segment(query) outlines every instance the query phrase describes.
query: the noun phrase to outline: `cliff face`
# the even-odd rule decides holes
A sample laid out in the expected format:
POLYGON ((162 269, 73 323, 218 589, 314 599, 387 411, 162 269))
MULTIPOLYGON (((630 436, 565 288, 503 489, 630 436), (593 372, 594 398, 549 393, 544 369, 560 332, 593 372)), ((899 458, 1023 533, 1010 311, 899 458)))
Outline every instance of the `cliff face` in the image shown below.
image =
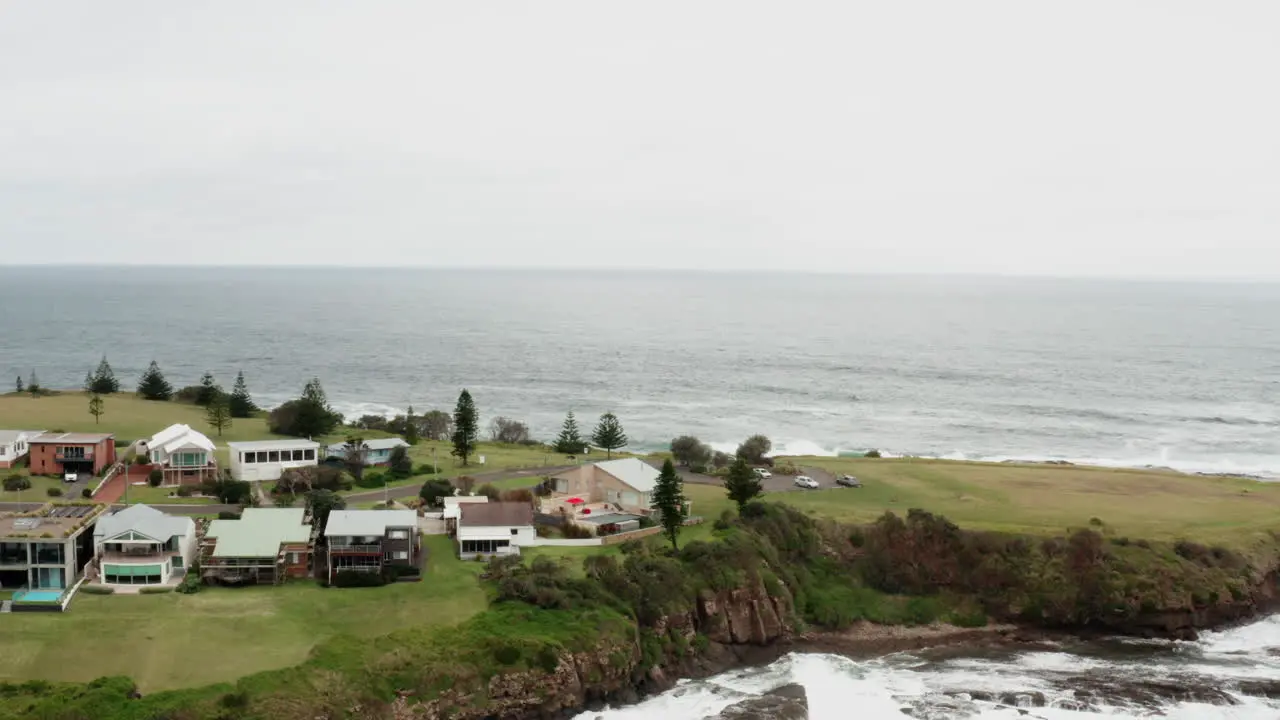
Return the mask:
POLYGON ((644 632, 661 642, 663 649, 656 659, 643 651, 644 640, 639 633, 629 643, 605 642, 587 652, 561 654, 554 672, 537 669, 499 674, 489 679, 481 697, 470 688, 451 689, 430 703, 416 704, 409 698, 402 698, 391 708, 394 720, 480 720, 491 717, 506 720, 538 720, 561 717, 595 704, 635 702, 642 694, 666 690, 680 678, 703 677, 732 668, 750 657, 752 648, 763 648, 791 636, 793 611, 789 596, 771 597, 761 585, 715 593, 704 593, 690 611, 665 616, 644 632))

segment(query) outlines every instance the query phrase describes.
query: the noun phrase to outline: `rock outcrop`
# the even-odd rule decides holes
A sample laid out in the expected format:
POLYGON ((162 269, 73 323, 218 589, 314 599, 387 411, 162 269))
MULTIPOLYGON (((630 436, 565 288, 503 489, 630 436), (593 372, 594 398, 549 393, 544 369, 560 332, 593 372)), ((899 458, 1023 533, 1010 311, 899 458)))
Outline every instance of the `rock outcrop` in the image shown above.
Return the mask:
POLYGON ((806 691, 799 684, 790 684, 776 689, 759 697, 751 698, 728 707, 712 720, 807 720, 809 716, 806 691))

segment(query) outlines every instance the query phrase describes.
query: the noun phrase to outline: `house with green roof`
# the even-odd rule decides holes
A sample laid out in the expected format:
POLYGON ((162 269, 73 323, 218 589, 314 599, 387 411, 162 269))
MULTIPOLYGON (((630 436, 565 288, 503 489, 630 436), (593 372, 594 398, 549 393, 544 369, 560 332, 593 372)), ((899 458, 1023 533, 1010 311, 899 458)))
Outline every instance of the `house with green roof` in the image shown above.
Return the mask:
POLYGON ((314 546, 312 527, 307 521, 305 510, 293 508, 247 508, 238 520, 212 520, 200 542, 201 578, 207 582, 237 585, 250 584, 280 584, 287 578, 301 578, 309 576, 314 546))

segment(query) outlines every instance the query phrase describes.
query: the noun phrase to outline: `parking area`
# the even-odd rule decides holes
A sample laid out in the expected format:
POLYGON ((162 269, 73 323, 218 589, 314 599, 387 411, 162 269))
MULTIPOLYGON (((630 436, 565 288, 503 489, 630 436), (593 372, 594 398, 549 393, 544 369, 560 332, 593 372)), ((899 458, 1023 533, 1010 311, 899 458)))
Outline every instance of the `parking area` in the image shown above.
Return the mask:
MULTIPOLYGON (((795 476, 778 474, 774 473, 771 477, 763 479, 761 484, 765 492, 776 492, 803 491, 807 489, 795 485, 795 476)), ((836 483, 836 476, 828 471, 815 467, 802 467, 803 474, 813 479, 818 483, 819 487, 814 489, 830 489, 843 487, 836 483)), ((682 467, 679 471, 685 483, 716 485, 723 485, 723 478, 693 473, 682 467)))

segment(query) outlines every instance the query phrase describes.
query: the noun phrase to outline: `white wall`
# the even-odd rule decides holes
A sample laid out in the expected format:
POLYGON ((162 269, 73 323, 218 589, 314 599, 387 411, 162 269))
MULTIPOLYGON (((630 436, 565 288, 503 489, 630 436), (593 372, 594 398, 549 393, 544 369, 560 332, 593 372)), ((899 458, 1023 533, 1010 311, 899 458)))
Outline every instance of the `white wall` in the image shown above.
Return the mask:
POLYGON ((239 459, 240 453, 232 451, 231 473, 234 479, 253 482, 260 481, 271 481, 279 479, 285 469, 314 466, 319 463, 315 460, 268 462, 260 462, 242 464, 239 459))
POLYGON ((458 540, 509 540, 512 545, 521 546, 532 546, 537 540, 533 525, 525 526, 465 526, 458 528, 458 540), (518 530, 514 536, 511 532, 512 528, 518 530))

